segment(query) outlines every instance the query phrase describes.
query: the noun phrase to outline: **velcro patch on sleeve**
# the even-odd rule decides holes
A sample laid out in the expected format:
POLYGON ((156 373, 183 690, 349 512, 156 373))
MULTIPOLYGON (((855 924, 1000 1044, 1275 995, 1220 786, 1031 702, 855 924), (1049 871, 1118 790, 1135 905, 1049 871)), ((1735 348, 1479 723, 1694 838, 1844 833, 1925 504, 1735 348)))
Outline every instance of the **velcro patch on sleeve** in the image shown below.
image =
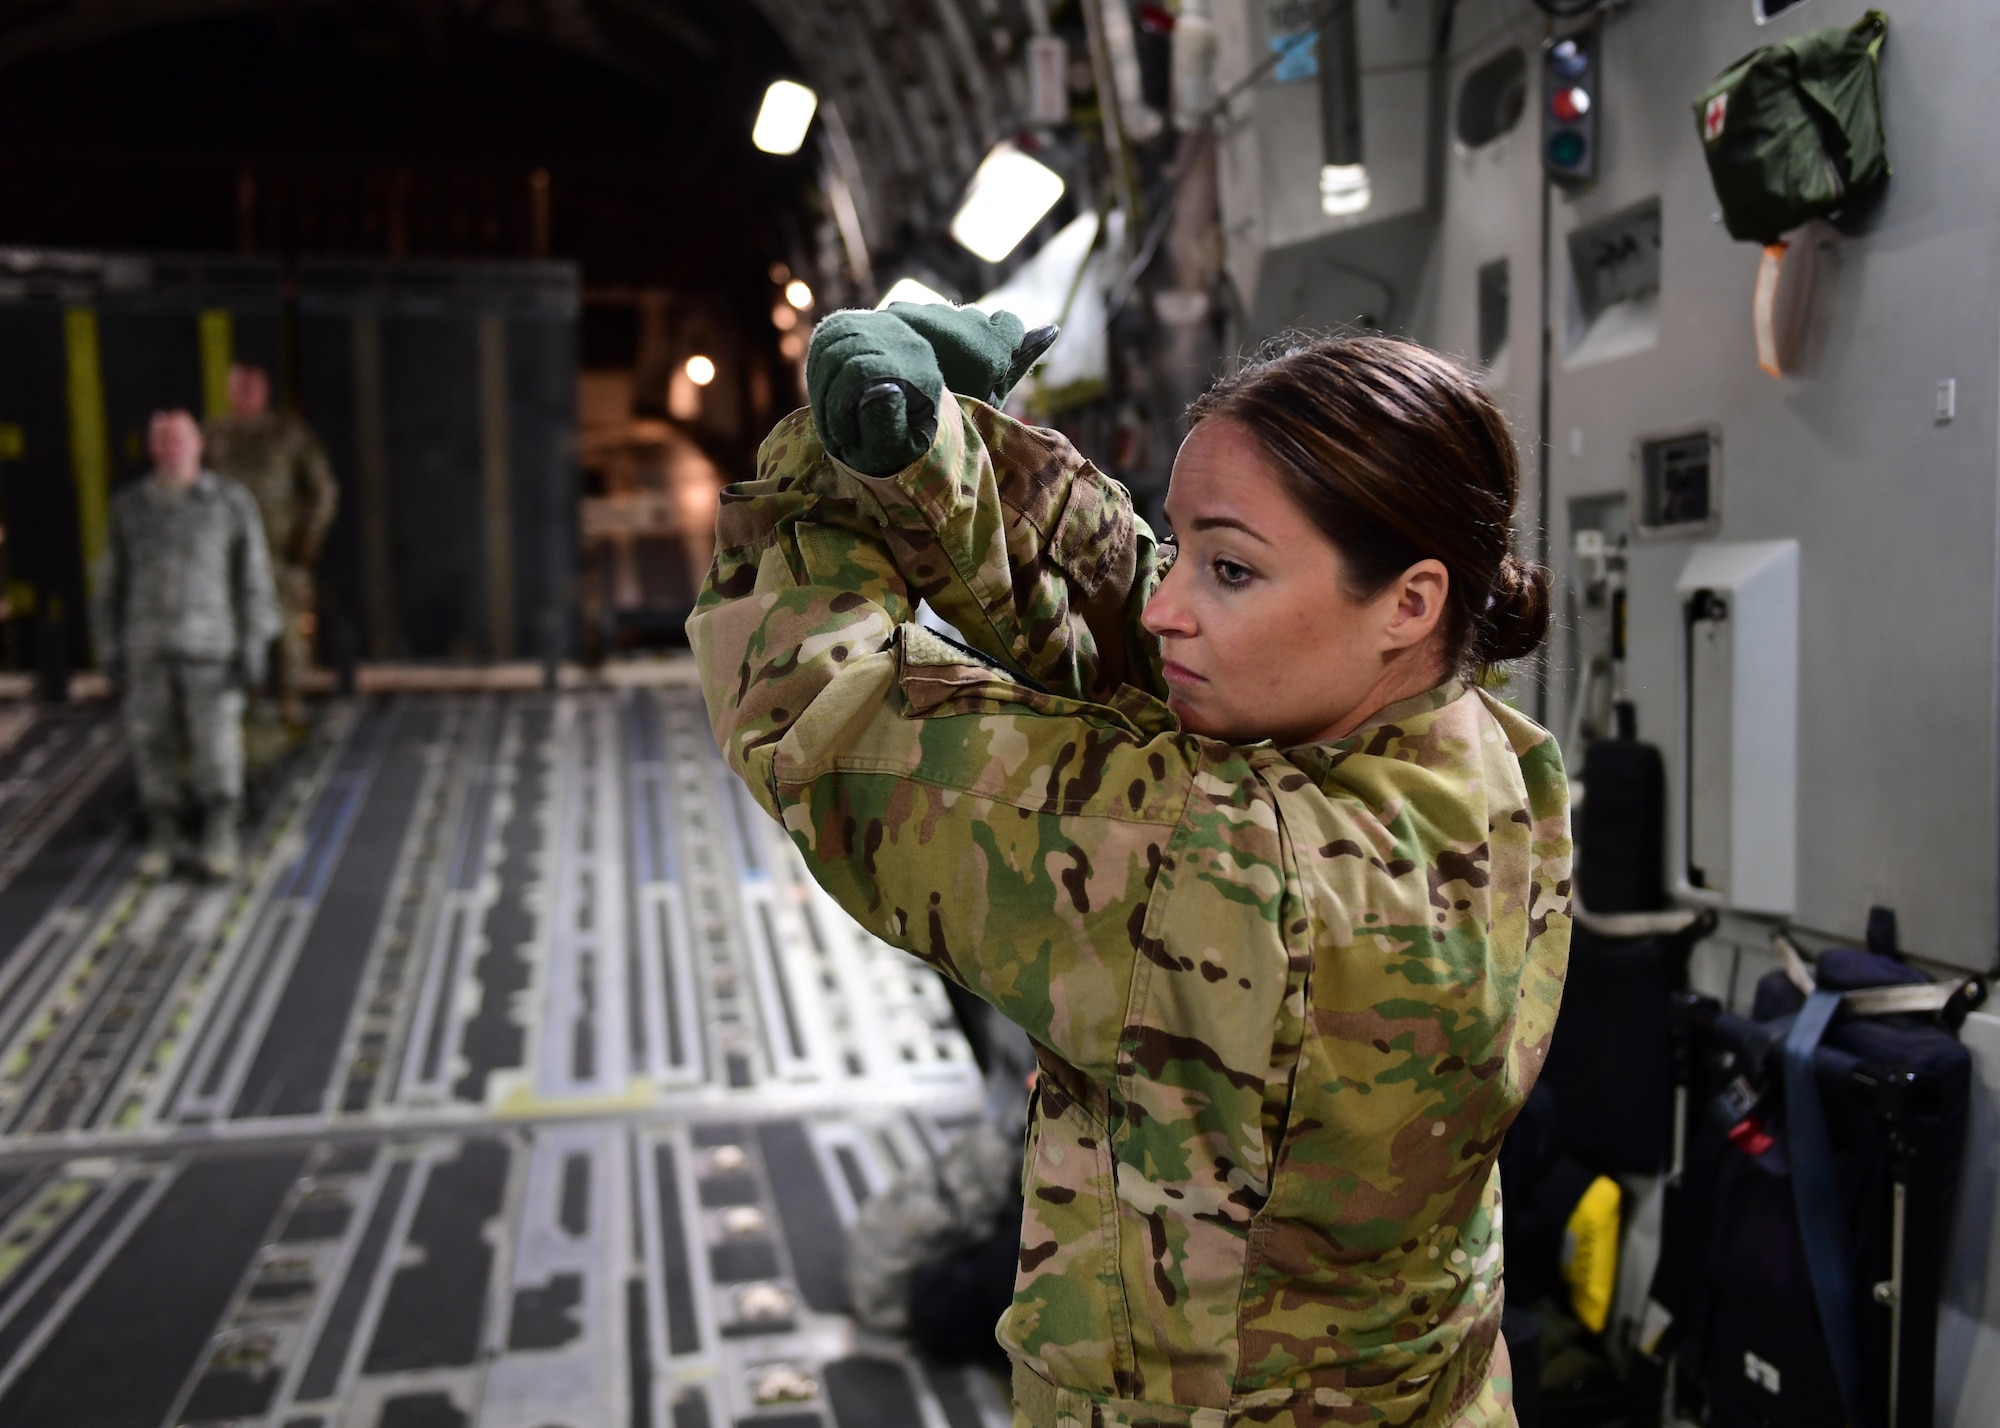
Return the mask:
POLYGON ((985 675, 1000 674, 1005 676, 1005 672, 925 625, 905 622, 899 628, 903 667, 907 670, 914 667, 973 666, 985 675))
POLYGON ((960 644, 923 625, 907 623, 898 627, 899 681, 909 713, 921 716, 950 706, 959 713, 976 709, 1024 706, 1049 713, 1070 708, 1031 679, 1010 670, 979 651, 960 644))

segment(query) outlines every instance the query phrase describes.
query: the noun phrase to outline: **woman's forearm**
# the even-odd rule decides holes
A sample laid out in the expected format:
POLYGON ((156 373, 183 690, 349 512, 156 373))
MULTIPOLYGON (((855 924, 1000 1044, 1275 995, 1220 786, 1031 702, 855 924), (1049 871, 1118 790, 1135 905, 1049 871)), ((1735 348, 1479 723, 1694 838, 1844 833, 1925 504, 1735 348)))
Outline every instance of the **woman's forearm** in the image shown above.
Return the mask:
POLYGON ((838 468, 880 503, 888 542, 915 595, 923 597, 977 649, 1061 696, 1103 703, 1124 682, 1159 693, 1154 643, 1139 628, 1138 615, 1157 578, 1159 559, 1152 533, 1135 514, 1126 490, 1087 463, 1061 435, 1025 425, 974 399, 947 398, 931 450, 907 469, 878 477, 838 468))
POLYGON ((1135 929, 1144 927, 1167 845, 1188 798, 1199 747, 1179 736, 1163 703, 1123 698, 1116 708, 1038 688, 957 651, 910 623, 919 593, 930 592, 999 653, 1039 655, 1042 670, 1095 668, 1086 621, 1066 613, 1059 624, 1082 631, 1055 660, 1058 638, 1033 632, 1012 599, 1008 535, 1068 550, 1031 522, 1003 520, 983 448, 962 440, 974 428, 953 409, 926 458, 884 485, 864 482, 826 457, 804 412, 779 424, 760 453, 760 480, 729 488, 718 522, 718 555, 688 629, 721 750, 762 806, 783 824, 816 880, 861 924, 979 993, 1071 1065, 1092 1076, 1114 1079, 1135 962, 1135 929), (987 479, 989 499, 962 501, 955 492, 987 479))

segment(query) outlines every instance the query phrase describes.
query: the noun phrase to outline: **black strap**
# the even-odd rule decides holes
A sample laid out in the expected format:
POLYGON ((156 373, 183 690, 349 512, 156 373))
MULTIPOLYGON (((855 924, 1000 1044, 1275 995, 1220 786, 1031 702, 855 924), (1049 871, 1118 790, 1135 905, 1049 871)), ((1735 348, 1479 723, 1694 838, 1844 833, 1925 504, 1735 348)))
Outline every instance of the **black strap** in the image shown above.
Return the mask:
POLYGON ((1808 1267, 1833 1372, 1851 1422, 1857 1417, 1856 1348, 1848 1227, 1833 1160, 1831 1142, 1814 1072, 1814 1052, 1842 1001, 1839 991, 1813 990, 1787 1034, 1784 1047, 1785 1113, 1794 1203, 1808 1267))

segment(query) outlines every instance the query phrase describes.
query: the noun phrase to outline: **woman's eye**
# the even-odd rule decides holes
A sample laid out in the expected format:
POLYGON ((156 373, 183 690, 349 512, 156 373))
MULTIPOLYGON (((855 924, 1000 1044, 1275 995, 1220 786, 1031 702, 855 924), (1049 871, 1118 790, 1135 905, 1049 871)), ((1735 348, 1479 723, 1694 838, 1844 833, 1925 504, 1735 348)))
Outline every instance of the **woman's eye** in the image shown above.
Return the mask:
POLYGON ((1212 566, 1219 583, 1228 588, 1236 588, 1247 584, 1252 577, 1253 572, 1247 567, 1226 558, 1218 558, 1212 566))

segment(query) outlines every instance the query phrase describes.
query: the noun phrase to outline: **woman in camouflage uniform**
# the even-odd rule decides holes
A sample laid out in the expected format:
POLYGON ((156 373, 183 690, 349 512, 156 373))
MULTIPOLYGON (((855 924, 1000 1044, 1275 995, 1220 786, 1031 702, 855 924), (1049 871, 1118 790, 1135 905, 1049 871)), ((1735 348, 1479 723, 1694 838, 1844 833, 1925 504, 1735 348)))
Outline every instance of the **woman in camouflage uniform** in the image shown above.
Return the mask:
POLYGON ((1230 377, 1197 404, 1166 508, 1181 538, 1177 561, 1134 514, 1127 494, 1053 433, 1020 425, 993 407, 1024 366, 1017 319, 901 307, 822 322, 808 366, 814 408, 783 420, 762 447, 757 479, 725 493, 715 565, 689 628, 722 749, 828 890, 865 925, 989 1000, 1032 1035, 1041 1065, 1025 1172, 1027 1203, 1014 1301, 998 1332, 1013 1361, 1017 1423, 1054 1425, 1495 1424, 1512 1418, 1501 1309, 1499 1141, 1540 1072, 1567 959, 1570 849, 1564 770, 1553 738, 1468 678, 1537 647, 1547 627, 1545 576, 1509 555, 1517 460, 1503 419, 1470 375, 1424 348, 1379 338, 1318 342, 1230 377), (963 634, 961 645, 915 622, 920 598, 963 634))

